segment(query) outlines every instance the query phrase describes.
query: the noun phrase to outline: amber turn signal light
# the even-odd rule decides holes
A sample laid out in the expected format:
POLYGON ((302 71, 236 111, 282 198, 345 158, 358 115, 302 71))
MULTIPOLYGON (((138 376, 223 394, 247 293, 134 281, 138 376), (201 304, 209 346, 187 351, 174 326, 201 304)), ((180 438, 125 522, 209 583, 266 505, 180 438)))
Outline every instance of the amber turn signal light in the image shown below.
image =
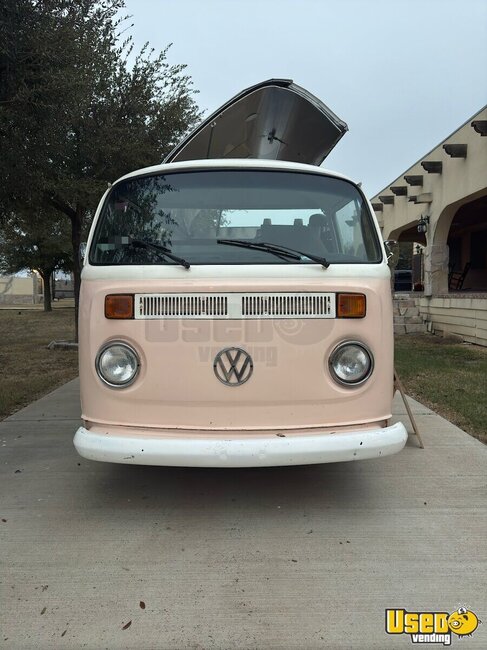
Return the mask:
POLYGON ((366 314, 366 299, 364 294, 354 293, 337 293, 337 318, 363 318, 366 314))
POLYGON ((105 296, 105 317, 108 319, 132 319, 134 315, 134 296, 131 294, 111 294, 105 296))

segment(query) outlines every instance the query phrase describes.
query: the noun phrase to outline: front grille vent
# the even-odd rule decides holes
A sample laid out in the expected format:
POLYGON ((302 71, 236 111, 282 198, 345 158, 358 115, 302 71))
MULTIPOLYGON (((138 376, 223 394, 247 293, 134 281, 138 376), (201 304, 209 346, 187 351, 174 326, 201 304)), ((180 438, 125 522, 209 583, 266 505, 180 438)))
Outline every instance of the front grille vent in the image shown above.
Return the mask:
POLYGON ((228 297, 224 295, 213 294, 209 295, 205 294, 136 294, 136 318, 213 318, 226 317, 228 314, 228 297))
POLYGON ((307 292, 293 293, 281 292, 279 293, 202 293, 135 294, 135 319, 240 319, 331 318, 335 318, 335 293, 311 293, 307 292))
POLYGON ((332 312, 332 302, 330 294, 274 294, 264 295, 260 294, 248 295, 242 297, 242 317, 286 317, 290 318, 299 317, 305 317, 309 318, 330 316, 332 312))

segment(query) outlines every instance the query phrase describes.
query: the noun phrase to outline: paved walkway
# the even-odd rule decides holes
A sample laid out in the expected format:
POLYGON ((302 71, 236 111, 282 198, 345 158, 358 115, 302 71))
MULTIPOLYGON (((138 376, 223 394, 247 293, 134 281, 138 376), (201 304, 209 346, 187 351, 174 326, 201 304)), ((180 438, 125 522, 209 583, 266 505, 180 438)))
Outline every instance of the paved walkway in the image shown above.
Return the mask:
MULTIPOLYGON (((453 638, 452 645, 467 650, 487 647, 485 478, 487 465, 487 448, 416 401, 411 402, 427 447, 420 451, 413 435, 400 455, 380 459, 332 465, 262 469, 226 470, 141 467, 90 462, 77 456, 71 441, 79 419, 78 382, 73 381, 0 423, 0 502, 1 568, 0 648, 141 648, 223 648, 295 649, 334 648, 411 648, 409 636, 389 637, 384 632, 384 608, 403 607, 409 610, 450 611, 467 604, 484 622, 470 639, 453 638)), ((395 417, 405 419, 402 403, 396 398, 395 417)))

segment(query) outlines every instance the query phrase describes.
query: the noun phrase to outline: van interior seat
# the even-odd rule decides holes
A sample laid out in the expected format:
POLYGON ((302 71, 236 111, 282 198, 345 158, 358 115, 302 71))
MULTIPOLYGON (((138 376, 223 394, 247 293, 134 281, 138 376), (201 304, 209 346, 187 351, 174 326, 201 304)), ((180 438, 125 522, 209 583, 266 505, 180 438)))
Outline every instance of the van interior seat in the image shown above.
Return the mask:
POLYGON ((285 225, 279 224, 273 225, 270 219, 264 219, 258 237, 260 241, 274 243, 307 252, 313 252, 317 254, 323 254, 324 241, 322 234, 326 228, 327 219, 325 215, 321 214, 310 215, 308 225, 304 226, 302 218, 295 218, 293 225, 285 225))

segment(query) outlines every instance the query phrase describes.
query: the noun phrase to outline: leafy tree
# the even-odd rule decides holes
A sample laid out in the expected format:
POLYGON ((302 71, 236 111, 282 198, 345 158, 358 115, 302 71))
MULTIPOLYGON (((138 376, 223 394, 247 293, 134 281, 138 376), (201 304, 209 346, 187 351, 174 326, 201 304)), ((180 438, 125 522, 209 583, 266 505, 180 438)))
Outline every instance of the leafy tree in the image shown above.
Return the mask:
POLYGON ((167 60, 168 47, 158 54, 146 45, 130 65, 129 60, 133 54, 131 38, 120 41, 125 21, 120 15, 124 0, 3 0, 0 40, 0 149, 5 153, 0 162, 0 214, 9 214, 19 209, 56 208, 70 222, 76 306, 78 302, 80 279, 79 249, 83 234, 107 185, 120 176, 134 169, 159 163, 199 117, 191 81, 183 65, 170 65, 167 60))
POLYGON ((40 274, 43 282, 44 311, 51 311, 51 281, 53 274, 56 270, 70 271, 72 267, 70 239, 66 221, 58 215, 47 215, 39 214, 39 219, 25 218, 22 222, 17 214, 14 218, 4 219, 0 244, 0 271, 7 273, 14 273, 25 270, 36 271, 40 274))

